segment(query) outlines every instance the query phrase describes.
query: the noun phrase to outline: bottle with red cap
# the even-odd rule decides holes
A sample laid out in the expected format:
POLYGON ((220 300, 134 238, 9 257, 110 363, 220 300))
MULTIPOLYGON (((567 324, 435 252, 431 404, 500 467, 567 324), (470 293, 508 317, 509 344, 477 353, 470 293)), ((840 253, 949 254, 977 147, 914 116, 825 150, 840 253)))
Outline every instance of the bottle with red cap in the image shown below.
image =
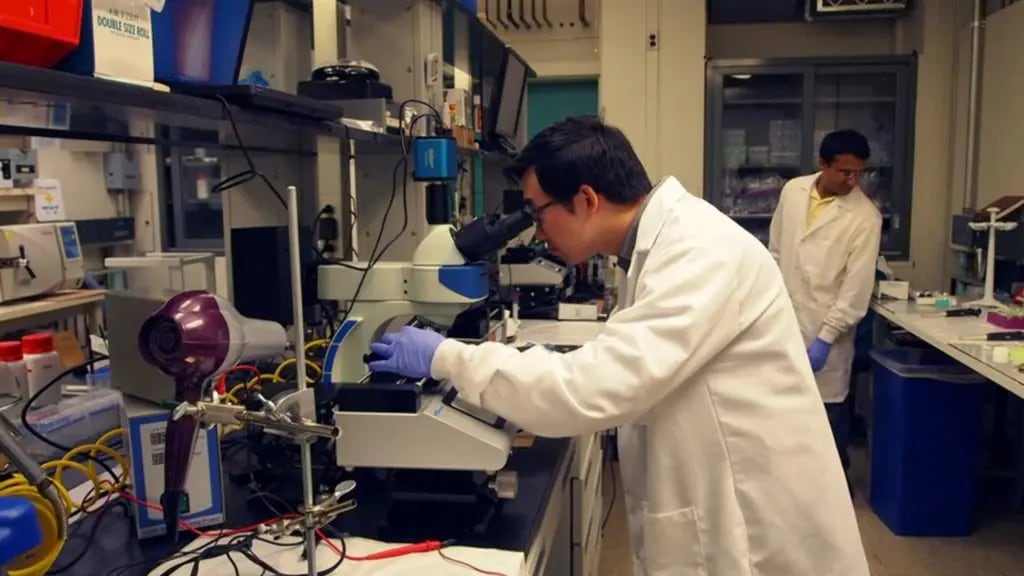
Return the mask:
MULTIPOLYGON (((22 352, 28 375, 28 387, 29 397, 34 396, 60 374, 62 370, 58 353, 54 349, 53 337, 51 333, 37 333, 22 337, 22 352)), ((59 402, 62 396, 60 383, 56 383, 51 386, 32 403, 32 408, 35 409, 59 402)))
POLYGON ((22 401, 27 400, 29 387, 28 383, 27 370, 22 354, 22 346, 20 341, 1 341, 0 346, 0 395, 9 395, 19 397, 22 401))

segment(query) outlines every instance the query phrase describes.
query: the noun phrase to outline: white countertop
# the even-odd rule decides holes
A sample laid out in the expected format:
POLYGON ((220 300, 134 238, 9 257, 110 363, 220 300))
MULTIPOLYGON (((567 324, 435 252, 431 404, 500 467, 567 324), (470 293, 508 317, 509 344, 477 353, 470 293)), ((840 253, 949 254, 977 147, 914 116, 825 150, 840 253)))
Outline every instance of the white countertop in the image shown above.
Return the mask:
MULTIPOLYGON (((421 574, 463 576, 474 573, 472 569, 446 559, 436 552, 408 555, 390 559, 366 561, 346 560, 332 573, 341 576, 396 576, 410 574, 421 574)), ((443 551, 449 558, 468 563, 487 573, 517 576, 521 574, 524 563, 523 553, 498 550, 454 546, 443 551)), ((253 542, 252 549, 256 555, 279 571, 288 574, 305 574, 307 564, 301 559, 303 547, 300 539, 294 537, 281 540, 286 543, 297 542, 294 546, 271 545, 260 541, 253 542)), ((205 575, 221 575, 258 576, 266 572, 239 554, 234 554, 232 562, 225 556, 202 560, 201 573, 205 575)), ((345 539, 346 554, 358 557, 404 545, 392 544, 361 538, 351 537, 345 539)), ((339 558, 327 545, 319 545, 317 549, 317 569, 323 570, 335 564, 339 558)), ((167 568, 188 559, 184 555, 165 562, 148 574, 155 575, 160 574, 167 568)), ((186 553, 209 540, 203 538, 197 538, 182 550, 186 553)), ((187 569, 176 572, 184 573, 187 569)))
POLYGON ((1024 399, 1024 374, 1009 364, 1001 364, 992 362, 992 350, 997 346, 1024 346, 1022 342, 991 342, 970 339, 1006 329, 987 323, 983 318, 973 317, 948 318, 937 314, 942 313, 931 306, 918 306, 915 302, 900 300, 874 300, 871 306, 880 316, 906 330, 988 379, 1024 399))

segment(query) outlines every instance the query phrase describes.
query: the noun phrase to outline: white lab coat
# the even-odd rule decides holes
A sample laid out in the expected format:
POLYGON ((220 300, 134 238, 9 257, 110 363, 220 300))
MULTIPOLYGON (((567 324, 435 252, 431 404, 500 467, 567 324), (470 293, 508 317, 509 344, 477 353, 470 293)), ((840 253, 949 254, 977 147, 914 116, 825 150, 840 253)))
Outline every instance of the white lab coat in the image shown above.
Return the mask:
POLYGON ((868 311, 874 283, 881 233, 881 215, 872 201, 857 187, 846 196, 839 197, 823 210, 809 230, 806 225, 811 189, 819 175, 815 174, 793 179, 785 185, 771 222, 769 248, 778 263, 795 310, 805 345, 820 337, 832 345, 826 365, 815 376, 823 400, 830 403, 843 401, 848 393, 854 353, 855 327, 868 311))
POLYGON ((868 569, 849 494, 788 296, 775 263, 757 240, 706 202, 687 193, 676 179, 668 178, 654 190, 639 225, 632 263, 620 292, 620 305, 597 338, 571 353, 557 354, 538 346, 522 352, 493 342, 474 346, 448 339, 438 347, 431 366, 433 377, 449 379, 465 398, 540 436, 571 437, 619 426, 619 454, 637 576, 868 576, 868 569))

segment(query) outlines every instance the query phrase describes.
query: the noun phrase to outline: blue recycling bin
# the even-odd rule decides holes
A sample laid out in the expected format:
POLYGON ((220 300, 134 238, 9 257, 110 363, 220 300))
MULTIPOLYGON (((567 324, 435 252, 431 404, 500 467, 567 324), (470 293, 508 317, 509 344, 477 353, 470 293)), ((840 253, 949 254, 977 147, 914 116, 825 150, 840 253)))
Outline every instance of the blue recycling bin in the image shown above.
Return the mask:
POLYGON ((973 510, 985 389, 984 378, 935 349, 892 348, 871 351, 874 369, 872 436, 870 451, 870 503, 876 513, 893 533, 904 536, 958 537, 970 534, 973 522, 973 510))

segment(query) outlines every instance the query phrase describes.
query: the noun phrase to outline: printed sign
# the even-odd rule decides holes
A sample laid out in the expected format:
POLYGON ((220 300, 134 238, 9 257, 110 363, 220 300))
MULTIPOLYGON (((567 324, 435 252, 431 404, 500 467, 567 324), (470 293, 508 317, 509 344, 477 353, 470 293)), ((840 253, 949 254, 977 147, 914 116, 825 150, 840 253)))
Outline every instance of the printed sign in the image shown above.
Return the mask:
POLYGON ((54 179, 35 179, 33 186, 35 195, 34 200, 36 221, 40 222, 63 221, 67 219, 60 182, 54 179))

